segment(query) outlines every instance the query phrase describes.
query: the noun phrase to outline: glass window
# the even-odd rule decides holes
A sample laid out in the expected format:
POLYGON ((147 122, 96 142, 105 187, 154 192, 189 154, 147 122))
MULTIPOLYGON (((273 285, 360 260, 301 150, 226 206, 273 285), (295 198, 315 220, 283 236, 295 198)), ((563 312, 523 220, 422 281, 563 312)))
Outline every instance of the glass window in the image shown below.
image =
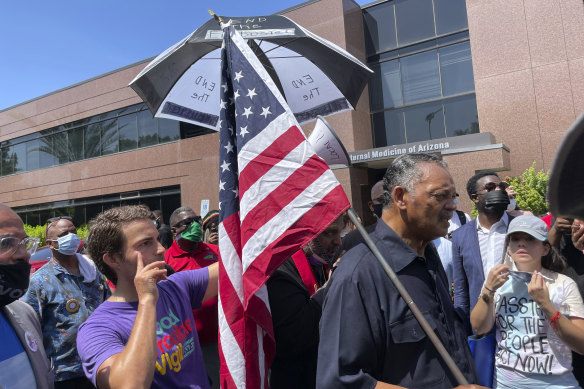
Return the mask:
POLYGON ((139 134, 138 147, 143 147, 150 146, 158 144, 158 138, 156 122, 153 117, 150 111, 146 110, 147 111, 141 111, 137 113, 138 119, 138 128, 139 134))
POLYGON ((159 143, 169 142, 180 139, 180 135, 179 122, 174 120, 166 119, 156 119, 158 127, 158 133, 159 143))
POLYGON ((445 123, 446 121, 447 136, 456 136, 470 134, 479 132, 478 114, 476 104, 476 98, 474 94, 446 100, 444 101, 445 123))
POLYGON ((440 69, 442 80, 442 85, 443 95, 446 96, 472 91, 474 90, 474 81, 471 57, 470 42, 466 41, 461 43, 448 46, 439 49, 440 69))
POLYGON ((53 150, 53 139, 54 135, 46 135, 39 139, 39 162, 40 168, 44 168, 53 166, 58 164, 58 158, 54 155, 53 150))
POLYGON ((103 122, 96 122, 98 123, 91 124, 85 127, 84 141, 85 152, 84 154, 85 158, 91 158, 100 156, 101 134, 101 126, 103 122))
POLYGON ((14 158, 15 156, 13 152, 13 146, 11 146, 7 145, 7 146, 2 147, 1 151, 2 155, 2 172, 1 172, 3 176, 7 175, 15 173, 14 172, 14 158))
POLYGON ((52 135, 53 141, 53 147, 52 152, 53 156, 58 160, 58 164, 62 164, 66 163, 70 161, 69 156, 69 146, 67 138, 67 132, 61 132, 52 135))
POLYGON ((401 87, 401 79, 398 59, 381 63, 373 69, 375 73, 373 78, 370 83, 371 99, 371 109, 372 111, 403 105, 403 101, 401 87))
POLYGON ((406 134, 404 120, 403 110, 393 110, 385 112, 385 122, 388 145, 402 144, 406 143, 406 134))
POLYGON ((435 36, 434 20, 434 16, 432 0, 395 0, 395 11, 397 23, 397 34, 398 46, 403 46, 427 39, 435 36))
POLYGON ((129 150, 136 149, 138 144, 138 134, 136 116, 135 114, 130 114, 118 118, 119 143, 119 151, 125 151, 129 150))
POLYGON ((26 171, 27 169, 26 163, 27 159, 26 147, 26 143, 20 143, 13 146, 12 147, 14 158, 14 173, 26 171))
POLYGON ((446 137, 444 125, 444 118, 442 104, 443 103, 440 102, 436 103, 431 103, 405 108, 404 113, 406 126, 407 142, 415 142, 446 137))
POLYGON ((446 34, 455 31, 468 28, 466 8, 465 0, 434 0, 434 6, 436 22, 436 31, 438 35, 446 34))
POLYGON ((368 56, 377 53, 393 49, 397 47, 395 24, 394 6, 393 2, 386 2, 381 4, 368 8, 363 11, 366 52, 368 56))
POLYGON ((84 152, 83 154, 84 146, 84 142, 83 137, 86 126, 82 126, 68 131, 68 147, 69 161, 71 162, 81 160, 84 158, 84 152))
POLYGON ((88 222, 92 219, 96 217, 98 214, 102 212, 102 206, 101 202, 96 204, 89 204, 85 206, 85 211, 86 221, 88 222))
MULTIPOLYGON (((46 209, 44 210, 39 211, 39 217, 41 224, 42 225, 46 224, 49 218, 55 217, 54 212, 52 209, 46 209)), ((42 205, 48 205, 49 207, 51 203, 47 203, 42 205)))
POLYGON ((27 171, 35 170, 40 168, 39 153, 40 155, 39 146, 41 142, 37 139, 25 142, 26 147, 27 163, 27 171))
POLYGON ((100 128, 101 132, 101 155, 106 155, 116 153, 119 151, 119 142, 118 123, 116 119, 112 119, 101 122, 100 128))
POLYGON ((431 51, 425 52, 410 56, 401 59, 401 70, 403 94, 405 104, 441 97, 440 82, 437 53, 436 49, 431 51))

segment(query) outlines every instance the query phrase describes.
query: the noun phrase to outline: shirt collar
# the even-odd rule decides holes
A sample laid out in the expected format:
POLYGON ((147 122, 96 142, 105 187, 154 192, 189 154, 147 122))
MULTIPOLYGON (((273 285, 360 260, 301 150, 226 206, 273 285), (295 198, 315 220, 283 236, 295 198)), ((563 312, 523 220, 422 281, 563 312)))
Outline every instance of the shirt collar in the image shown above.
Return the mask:
MULTIPOLYGON (((382 219, 377 224, 375 231, 375 235, 380 238, 374 239, 374 242, 378 244, 381 243, 380 251, 384 254, 388 253, 388 256, 384 258, 396 273, 402 270, 416 259, 421 258, 416 251, 402 240, 391 227, 389 227, 382 219)), ((435 255, 435 251, 429 242, 426 246, 424 254, 427 259, 435 255)))
MULTIPOLYGON (((508 227, 509 221, 509 217, 507 212, 505 211, 503 214, 503 215, 491 228, 497 224, 502 222, 505 226, 506 227, 508 227)), ((480 231, 484 229, 486 230, 486 228, 481 225, 480 222, 478 215, 476 218, 477 224, 477 231, 480 231)))

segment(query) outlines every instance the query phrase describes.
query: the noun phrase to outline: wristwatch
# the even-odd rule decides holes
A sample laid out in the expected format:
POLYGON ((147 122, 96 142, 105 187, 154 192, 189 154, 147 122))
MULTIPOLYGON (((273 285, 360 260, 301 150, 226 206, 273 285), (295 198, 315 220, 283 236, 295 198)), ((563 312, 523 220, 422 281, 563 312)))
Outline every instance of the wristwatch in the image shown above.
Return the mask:
POLYGON ((489 303, 491 299, 487 293, 482 293, 481 296, 480 296, 483 301, 488 304, 489 303))

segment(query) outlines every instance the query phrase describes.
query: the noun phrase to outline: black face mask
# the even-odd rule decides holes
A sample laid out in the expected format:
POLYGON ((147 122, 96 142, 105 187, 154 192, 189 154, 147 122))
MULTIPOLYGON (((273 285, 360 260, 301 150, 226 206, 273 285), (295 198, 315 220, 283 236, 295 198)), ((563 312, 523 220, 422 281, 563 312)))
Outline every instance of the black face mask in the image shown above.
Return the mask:
POLYGON ((0 307, 3 307, 9 304, 23 296, 28 288, 29 284, 31 264, 24 262, 20 262, 16 264, 0 264, 0 307))
POLYGON ((373 213, 379 217, 380 219, 382 216, 383 208, 383 204, 373 204, 373 213))
POLYGON ((503 190, 494 190, 485 193, 483 197, 483 202, 479 201, 478 205, 478 209, 486 214, 501 215, 505 212, 510 201, 507 192, 503 190))

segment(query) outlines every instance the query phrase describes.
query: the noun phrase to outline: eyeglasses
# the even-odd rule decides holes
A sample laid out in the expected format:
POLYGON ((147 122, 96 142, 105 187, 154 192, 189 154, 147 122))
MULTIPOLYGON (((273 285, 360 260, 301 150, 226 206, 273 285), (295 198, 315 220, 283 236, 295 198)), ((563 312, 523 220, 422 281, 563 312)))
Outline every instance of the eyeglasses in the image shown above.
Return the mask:
POLYGON ((498 183, 490 182, 486 184, 485 183, 484 190, 486 190, 488 192, 495 190, 496 190, 497 187, 501 189, 502 190, 504 190, 509 187, 509 184, 502 182, 498 183))
POLYGON ((58 217, 54 217, 47 219, 47 223, 49 224, 59 220, 63 219, 67 220, 72 221, 72 217, 70 216, 56 216, 58 217))
POLYGON ((11 255, 17 251, 20 245, 23 245, 25 248, 31 255, 35 253, 39 243, 41 239, 32 237, 27 237, 21 240, 15 237, 4 237, 0 239, 0 256, 7 256, 11 255))
POLYGON ((174 225, 173 228, 179 228, 184 226, 188 226, 194 222, 200 222, 201 218, 199 216, 195 216, 195 217, 186 218, 179 222, 174 225))

